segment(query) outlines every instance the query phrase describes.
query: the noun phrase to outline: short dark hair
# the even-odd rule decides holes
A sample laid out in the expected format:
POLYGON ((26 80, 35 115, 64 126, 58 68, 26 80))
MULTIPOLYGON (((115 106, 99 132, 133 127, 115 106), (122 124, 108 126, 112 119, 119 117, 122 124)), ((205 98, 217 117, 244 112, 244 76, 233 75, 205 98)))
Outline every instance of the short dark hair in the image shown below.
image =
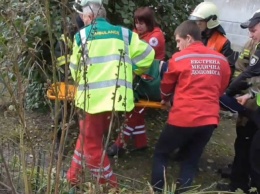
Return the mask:
POLYGON ((174 35, 176 35, 174 36, 178 35, 182 38, 186 38, 188 36, 186 35, 190 35, 195 41, 201 41, 201 32, 199 28, 195 22, 193 21, 187 20, 183 22, 175 29, 174 35))
POLYGON ((135 27, 136 21, 143 22, 145 23, 147 27, 149 32, 153 31, 156 25, 155 16, 154 10, 152 8, 148 7, 141 7, 137 9, 136 9, 134 13, 134 28, 137 28, 135 27))

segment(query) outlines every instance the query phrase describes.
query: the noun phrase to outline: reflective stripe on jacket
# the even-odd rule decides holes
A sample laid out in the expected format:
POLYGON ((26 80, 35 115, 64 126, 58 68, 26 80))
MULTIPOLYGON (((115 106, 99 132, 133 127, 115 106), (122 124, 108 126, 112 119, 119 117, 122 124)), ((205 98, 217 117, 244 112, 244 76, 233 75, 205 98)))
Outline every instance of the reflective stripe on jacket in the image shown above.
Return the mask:
MULTIPOLYGON (((164 35, 162 31, 159 27, 155 27, 152 32, 148 32, 142 35, 139 35, 139 38, 143 40, 149 44, 154 48, 155 52, 155 59, 162 60, 166 59, 165 58, 166 50, 165 39, 164 35)), ((134 32, 138 33, 136 29, 134 29, 134 32)))
POLYGON ((152 47, 139 39, 137 34, 125 28, 112 25, 102 18, 97 18, 95 23, 82 29, 75 36, 73 48, 73 53, 70 59, 70 67, 72 76, 78 85, 78 89, 75 100, 75 105, 80 108, 91 114, 115 110, 116 111, 131 111, 134 106, 134 98, 132 85, 133 73, 140 75, 149 68, 154 58, 154 51, 152 47), (114 109, 113 108, 113 99, 115 98, 114 105, 114 109))
MULTIPOLYGON (((234 75, 235 78, 239 76, 243 71, 245 71, 249 64, 251 56, 252 55, 254 54, 257 47, 257 44, 251 38, 245 45, 236 63, 236 69, 234 75)), ((259 95, 260 88, 260 77, 253 77, 247 80, 247 81, 253 85, 251 86, 253 87, 249 88, 249 92, 251 92, 255 94, 257 96, 256 101, 258 106, 260 106, 260 93, 259 95)))
POLYGON ((173 105, 169 113, 168 122, 169 124, 181 127, 194 127, 206 125, 217 124, 219 123, 219 98, 224 92, 229 82, 230 70, 227 60, 223 55, 213 50, 206 47, 200 42, 194 42, 186 48, 179 52, 175 53, 169 61, 168 71, 164 73, 161 83, 161 90, 162 100, 169 102, 172 97, 173 105))
POLYGON ((245 70, 249 64, 249 60, 251 56, 255 51, 256 47, 256 44, 251 38, 245 45, 240 54, 239 57, 236 62, 235 66, 235 70, 234 77, 238 77, 239 76, 241 72, 245 71, 245 70))

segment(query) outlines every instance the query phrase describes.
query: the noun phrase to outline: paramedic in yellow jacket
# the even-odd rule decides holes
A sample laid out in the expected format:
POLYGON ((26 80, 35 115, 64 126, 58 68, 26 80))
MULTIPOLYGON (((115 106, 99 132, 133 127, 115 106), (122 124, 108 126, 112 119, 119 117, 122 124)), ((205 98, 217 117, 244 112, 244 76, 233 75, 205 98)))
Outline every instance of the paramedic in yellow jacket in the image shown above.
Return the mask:
POLYGON ((77 93, 75 99, 75 106, 81 110, 84 114, 80 121, 80 131, 70 168, 67 173, 67 179, 72 184, 77 184, 80 180, 80 171, 82 170, 83 160, 85 160, 87 166, 94 177, 99 177, 98 182, 101 184, 108 182, 112 187, 117 187, 117 180, 111 168, 109 160, 106 154, 103 163, 101 160, 102 154, 104 150, 102 144, 104 134, 108 129, 112 114, 112 111, 123 111, 130 112, 134 107, 134 99, 132 82, 133 78, 133 73, 139 75, 145 72, 150 66, 154 58, 155 53, 151 46, 139 39, 137 34, 125 28, 113 25, 107 22, 106 18, 106 11, 102 4, 91 2, 87 2, 83 0, 81 3, 81 9, 78 11, 86 27, 82 29, 74 36, 73 54, 70 59, 70 66, 71 74, 74 80, 78 85, 77 93))

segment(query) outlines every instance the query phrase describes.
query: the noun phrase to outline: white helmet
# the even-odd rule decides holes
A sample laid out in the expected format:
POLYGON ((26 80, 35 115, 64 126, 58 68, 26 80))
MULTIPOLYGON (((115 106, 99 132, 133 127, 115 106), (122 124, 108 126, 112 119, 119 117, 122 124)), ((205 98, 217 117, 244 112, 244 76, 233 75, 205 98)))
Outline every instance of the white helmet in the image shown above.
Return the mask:
POLYGON ((196 6, 196 7, 192 13, 190 15, 188 19, 191 20, 197 21, 199 20, 203 20, 207 21, 207 28, 210 29, 217 27, 220 24, 218 19, 219 15, 217 6, 214 3, 210 2, 203 2, 196 6))
POLYGON ((82 8, 84 7, 89 3, 97 3, 102 4, 102 0, 75 0, 75 2, 73 6, 74 10, 79 13, 82 14, 83 12, 82 8))

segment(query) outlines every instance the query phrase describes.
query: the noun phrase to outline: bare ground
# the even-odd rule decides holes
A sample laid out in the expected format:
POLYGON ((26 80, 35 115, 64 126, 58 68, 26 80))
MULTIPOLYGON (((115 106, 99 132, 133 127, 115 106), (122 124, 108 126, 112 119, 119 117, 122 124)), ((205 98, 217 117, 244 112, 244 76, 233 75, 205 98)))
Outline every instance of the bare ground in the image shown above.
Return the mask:
MULTIPOLYGON (((149 148, 144 151, 131 151, 119 158, 112 158, 114 172, 118 174, 120 182, 123 186, 128 186, 140 189, 147 187, 147 183, 150 179, 152 158, 155 143, 159 136, 167 117, 167 112, 159 110, 148 110, 147 113, 146 119, 149 141, 149 148)), ((220 126, 215 130, 214 134, 206 148, 201 160, 197 176, 194 183, 196 185, 201 185, 200 190, 208 187, 220 180, 220 176, 217 172, 218 169, 225 167, 232 162, 233 156, 233 145, 235 137, 235 127, 234 118, 226 117, 222 116, 220 126)), ((53 135, 51 125, 52 123, 50 113, 26 112, 28 130, 30 131, 34 144, 38 146, 41 145, 46 149, 51 145, 53 135)), ((19 136, 17 128, 19 120, 12 111, 8 111, 8 107, 1 106, 0 119, 1 126, 0 133, 3 138, 7 138, 18 139, 19 136)), ((75 140, 77 136, 77 128, 75 128, 70 131, 68 140, 67 141, 66 153, 65 162, 68 166, 70 162, 72 152, 74 148, 75 140)), ((167 175, 167 181, 170 185, 178 175, 178 163, 170 159, 167 175)), ((214 186, 209 190, 215 190, 214 186)), ((131 150, 131 145, 128 146, 129 150, 131 150)), ((116 137, 116 132, 112 137, 116 137)))

